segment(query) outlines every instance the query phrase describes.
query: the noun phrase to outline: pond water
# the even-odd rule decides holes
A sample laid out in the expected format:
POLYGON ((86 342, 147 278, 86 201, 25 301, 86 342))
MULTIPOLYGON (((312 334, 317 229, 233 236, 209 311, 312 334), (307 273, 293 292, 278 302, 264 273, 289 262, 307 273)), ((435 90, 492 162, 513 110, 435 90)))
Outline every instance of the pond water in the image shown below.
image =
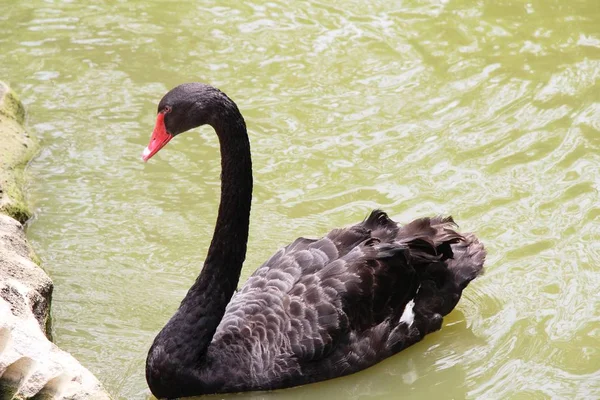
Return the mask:
POLYGON ((302 235, 315 236, 361 220, 371 208, 382 207, 398 222, 433 214, 452 214, 464 231, 475 231, 489 249, 486 274, 471 284, 440 332, 369 370, 344 378, 289 390, 231 396, 252 399, 427 399, 431 398, 564 399, 600 398, 600 7, 598 0, 416 1, 279 1, 112 1, 86 2, 33 0, 0 3, 0 76, 20 94, 28 110, 28 129, 42 140, 43 149, 30 166, 28 196, 37 214, 27 231, 56 285, 52 310, 54 340, 96 374, 115 399, 150 399, 144 376, 144 360, 151 341, 176 308, 201 267, 211 237, 219 194, 219 154, 214 132, 208 127, 178 137, 146 165, 139 160, 154 125, 157 102, 169 88, 186 81, 203 81, 219 87, 237 102, 247 121, 252 145, 255 182, 248 255, 241 282, 279 247, 302 235))

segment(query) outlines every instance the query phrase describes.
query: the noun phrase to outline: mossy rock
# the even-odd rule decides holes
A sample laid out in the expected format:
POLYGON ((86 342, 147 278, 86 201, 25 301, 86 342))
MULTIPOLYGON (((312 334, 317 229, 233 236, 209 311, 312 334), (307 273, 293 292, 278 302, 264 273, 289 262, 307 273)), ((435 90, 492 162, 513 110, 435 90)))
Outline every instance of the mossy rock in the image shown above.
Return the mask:
POLYGON ((8 86, 0 81, 0 399, 23 400, 56 400, 61 399, 84 400, 111 400, 102 385, 91 373, 69 354, 63 351, 49 341, 50 307, 52 288, 52 281, 39 266, 39 262, 26 239, 22 223, 32 215, 27 207, 22 189, 24 182, 24 169, 37 150, 37 144, 24 129, 25 113, 21 102, 8 86))
POLYGON ((24 107, 15 93, 4 83, 0 81, 0 212, 7 214, 23 223, 31 217, 31 212, 26 204, 23 192, 24 168, 37 151, 38 147, 37 142, 24 130, 25 112, 24 107))

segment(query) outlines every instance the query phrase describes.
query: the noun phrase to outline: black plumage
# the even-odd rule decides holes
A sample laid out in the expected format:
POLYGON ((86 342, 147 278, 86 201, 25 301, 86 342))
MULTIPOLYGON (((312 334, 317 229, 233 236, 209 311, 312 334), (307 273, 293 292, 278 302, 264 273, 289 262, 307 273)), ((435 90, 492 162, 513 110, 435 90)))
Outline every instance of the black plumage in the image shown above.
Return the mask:
POLYGON ((148 383, 155 396, 170 398, 210 393, 283 388, 346 375, 368 367, 419 341, 427 334, 440 328, 443 317, 454 308, 467 284, 482 272, 486 251, 473 234, 457 234, 454 222, 450 217, 421 218, 401 227, 381 211, 376 209, 362 222, 344 229, 335 229, 321 239, 300 238, 277 252, 257 270, 239 290, 235 290, 246 251, 252 187, 250 149, 244 120, 232 100, 215 88, 201 84, 186 84, 173 89, 160 101, 159 110, 166 131, 171 137, 201 124, 211 124, 219 136, 222 159, 222 185, 221 200, 215 231, 203 270, 174 315, 156 338, 148 354, 146 373, 148 383))

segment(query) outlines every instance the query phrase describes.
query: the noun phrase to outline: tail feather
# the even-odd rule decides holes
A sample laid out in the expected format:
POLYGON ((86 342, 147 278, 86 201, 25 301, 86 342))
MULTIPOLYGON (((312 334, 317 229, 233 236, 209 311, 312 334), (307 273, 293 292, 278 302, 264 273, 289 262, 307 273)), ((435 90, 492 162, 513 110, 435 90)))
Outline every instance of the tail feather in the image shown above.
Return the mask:
POLYGON ((457 227, 452 217, 438 217, 417 219, 403 226, 393 225, 384 213, 375 210, 361 225, 381 241, 376 247, 376 259, 383 260, 387 270, 394 271, 395 280, 386 279, 378 283, 381 288, 387 283, 394 287, 391 297, 385 304, 393 306, 393 316, 388 319, 390 330, 385 346, 392 354, 420 340, 427 334, 441 328, 443 317, 451 312, 458 302, 465 287, 482 272, 486 254, 484 247, 472 233, 461 234, 456 231, 457 227))
POLYGON ((464 235, 461 241, 452 245, 453 258, 447 261, 448 268, 454 276, 457 286, 462 290, 474 279, 483 272, 483 267, 486 256, 486 252, 483 245, 474 234, 470 233, 464 235))
POLYGON ((470 233, 463 235, 455 231, 456 225, 451 217, 435 217, 418 219, 400 228, 396 240, 409 248, 409 261, 413 265, 421 283, 421 289, 416 299, 416 310, 422 310, 422 315, 428 315, 432 322, 430 329, 438 325, 436 314, 446 315, 454 308, 460 297, 464 288, 483 271, 483 265, 486 253, 484 247, 474 235, 470 233))
POLYGON ((445 261, 448 269, 453 275, 456 286, 462 290, 466 287, 469 282, 482 273, 486 254, 484 247, 472 233, 462 235, 455 231, 456 225, 452 217, 439 217, 418 219, 400 228, 396 240, 409 248, 412 260, 422 263, 441 261, 445 261))

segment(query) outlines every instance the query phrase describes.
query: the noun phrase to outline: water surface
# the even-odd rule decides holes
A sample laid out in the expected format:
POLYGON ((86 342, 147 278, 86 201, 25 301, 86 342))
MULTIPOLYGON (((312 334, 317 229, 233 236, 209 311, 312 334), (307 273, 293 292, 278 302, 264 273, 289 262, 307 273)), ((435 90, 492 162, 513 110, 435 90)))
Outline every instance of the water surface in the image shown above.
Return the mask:
POLYGON ((144 377, 144 357, 154 336, 172 314, 201 267, 213 229, 219 192, 219 156, 216 138, 209 127, 178 137, 146 165, 139 160, 153 127, 158 99, 170 88, 185 81, 203 81, 218 86, 237 102, 247 121, 253 150, 255 185, 248 254, 242 281, 277 249, 302 235, 315 236, 362 219, 371 208, 382 207, 398 222, 433 214, 452 214, 464 231, 476 231, 488 248, 487 274, 469 286, 456 310, 447 317, 444 328, 397 356, 354 376, 285 391, 231 396, 252 399, 394 399, 399 398, 581 399, 600 398, 600 206, 600 3, 596 1, 375 1, 301 2, 221 1, 69 2, 32 0, 0 3, 0 76, 20 93, 28 109, 29 129, 42 140, 43 150, 30 166, 29 197, 37 213, 28 233, 54 281, 53 334, 56 342, 94 372, 116 399, 149 399, 144 377))

